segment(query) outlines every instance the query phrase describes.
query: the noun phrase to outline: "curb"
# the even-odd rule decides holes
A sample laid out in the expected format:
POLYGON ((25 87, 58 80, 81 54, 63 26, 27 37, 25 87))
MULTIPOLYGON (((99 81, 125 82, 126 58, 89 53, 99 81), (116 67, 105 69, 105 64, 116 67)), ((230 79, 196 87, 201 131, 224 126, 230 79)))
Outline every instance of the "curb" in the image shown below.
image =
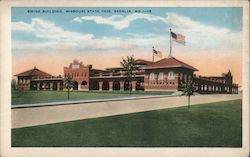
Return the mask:
POLYGON ((12 105, 11 108, 12 109, 26 108, 41 107, 55 106, 64 105, 80 104, 89 103, 103 102, 116 101, 122 101, 133 100, 146 99, 157 98, 172 97, 176 97, 180 95, 155 95, 153 96, 142 96, 134 97, 116 98, 103 99, 85 100, 74 101, 64 102, 58 102, 44 103, 28 104, 12 105))

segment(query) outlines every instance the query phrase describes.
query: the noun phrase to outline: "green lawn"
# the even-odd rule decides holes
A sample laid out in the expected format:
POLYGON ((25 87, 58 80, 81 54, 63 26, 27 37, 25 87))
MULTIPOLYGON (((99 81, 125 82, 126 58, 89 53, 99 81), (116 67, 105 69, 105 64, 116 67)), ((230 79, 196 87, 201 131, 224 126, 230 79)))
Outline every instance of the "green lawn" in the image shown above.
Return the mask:
POLYGON ((242 147, 242 109, 241 104, 242 100, 235 100, 223 102, 198 105, 191 106, 189 110, 185 107, 159 110, 115 116, 68 122, 24 128, 12 129, 12 146, 68 146, 72 147, 79 146, 101 146, 150 147, 184 147, 198 147, 242 147))
MULTIPOLYGON (((29 104, 38 103, 53 102, 64 101, 68 101, 67 96, 67 92, 65 91, 12 91, 12 105, 21 104, 29 104)), ((113 98, 124 97, 129 97, 129 91, 74 91, 70 92, 70 101, 75 100, 82 100, 101 99, 113 98)), ((162 91, 135 91, 134 93, 133 91, 131 96, 153 95, 168 95, 173 93, 174 92, 162 91)))

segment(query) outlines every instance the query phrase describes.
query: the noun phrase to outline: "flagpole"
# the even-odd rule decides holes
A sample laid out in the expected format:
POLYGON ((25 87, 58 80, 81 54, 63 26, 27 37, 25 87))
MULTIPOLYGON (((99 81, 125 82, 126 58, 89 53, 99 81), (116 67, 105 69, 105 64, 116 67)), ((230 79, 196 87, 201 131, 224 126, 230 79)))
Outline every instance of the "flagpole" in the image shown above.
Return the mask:
POLYGON ((169 57, 171 57, 172 45, 171 30, 171 27, 170 30, 170 52, 169 57))
POLYGON ((153 54, 152 52, 152 59, 154 63, 154 47, 152 47, 153 52, 152 50, 153 54))

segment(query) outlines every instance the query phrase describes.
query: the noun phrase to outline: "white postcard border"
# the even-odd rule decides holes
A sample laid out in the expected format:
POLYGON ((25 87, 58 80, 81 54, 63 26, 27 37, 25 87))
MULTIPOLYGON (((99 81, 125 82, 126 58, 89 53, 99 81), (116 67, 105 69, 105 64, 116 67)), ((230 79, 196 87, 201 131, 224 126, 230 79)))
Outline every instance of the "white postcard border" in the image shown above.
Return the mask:
POLYGON ((1 124, 1 156, 54 156, 58 155, 63 156, 148 156, 152 157, 157 156, 249 156, 249 95, 250 91, 249 76, 250 72, 249 65, 250 67, 249 58, 249 5, 248 1, 191 1, 115 1, 63 1, 6 1, 0 2, 1 8, 1 41, 0 45, 1 51, 0 56, 1 62, 1 78, 0 83, 1 91, 0 96, 1 106, 0 110, 1 124), (181 6, 190 7, 200 7, 204 6, 211 7, 243 7, 243 52, 242 56, 243 72, 243 125, 242 129, 243 131, 243 148, 199 148, 169 147, 163 148, 155 147, 147 148, 149 147, 142 148, 120 147, 68 147, 70 148, 62 147, 50 148, 42 147, 30 147, 11 148, 10 138, 11 132, 11 110, 10 106, 11 102, 10 98, 11 88, 12 63, 11 58, 11 7, 25 7, 37 6, 44 7, 54 6, 59 7, 79 6, 88 7, 94 6, 98 7, 101 6, 118 7, 122 6, 139 7, 177 7, 181 6))

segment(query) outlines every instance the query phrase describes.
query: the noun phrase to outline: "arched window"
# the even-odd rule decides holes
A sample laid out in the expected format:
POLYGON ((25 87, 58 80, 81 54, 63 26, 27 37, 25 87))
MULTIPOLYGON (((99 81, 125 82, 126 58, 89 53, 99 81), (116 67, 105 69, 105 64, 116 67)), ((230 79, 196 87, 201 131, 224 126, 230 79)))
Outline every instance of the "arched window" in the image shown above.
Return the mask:
POLYGON ((175 79, 175 75, 173 71, 169 71, 168 76, 168 80, 174 80, 175 79))
POLYGON ((154 73, 150 73, 149 80, 155 80, 155 77, 154 73))
POLYGON ((87 82, 86 81, 82 81, 81 85, 87 85, 87 82))
POLYGON ((164 74, 165 73, 161 72, 159 74, 158 80, 164 80, 164 74))
POLYGON ((184 74, 184 79, 186 83, 187 81, 187 74, 184 74))

